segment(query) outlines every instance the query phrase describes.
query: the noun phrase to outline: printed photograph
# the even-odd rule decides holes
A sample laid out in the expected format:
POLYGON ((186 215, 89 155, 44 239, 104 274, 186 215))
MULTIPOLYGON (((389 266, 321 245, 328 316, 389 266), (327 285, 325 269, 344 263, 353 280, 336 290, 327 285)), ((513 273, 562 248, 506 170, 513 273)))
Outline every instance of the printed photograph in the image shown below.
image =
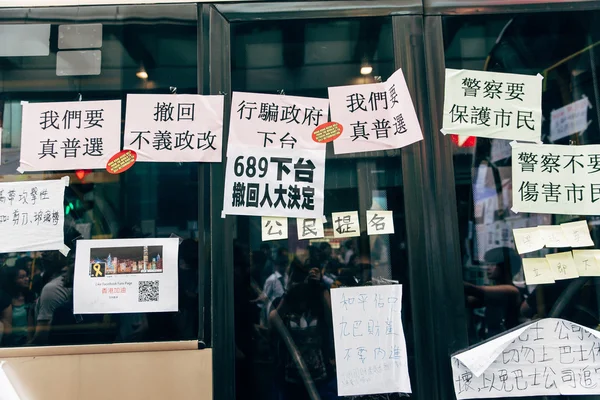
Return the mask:
POLYGON ((90 275, 93 277, 101 277, 110 275, 148 273, 163 273, 163 246, 136 246, 134 247, 118 247, 92 248, 90 251, 90 275))

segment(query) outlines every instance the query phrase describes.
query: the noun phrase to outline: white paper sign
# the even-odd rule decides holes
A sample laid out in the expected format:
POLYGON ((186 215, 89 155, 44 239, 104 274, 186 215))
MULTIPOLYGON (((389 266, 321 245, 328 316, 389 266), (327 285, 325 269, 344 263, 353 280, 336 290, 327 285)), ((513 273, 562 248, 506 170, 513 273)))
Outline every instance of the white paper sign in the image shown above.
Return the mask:
POLYGON ((555 283, 554 272, 553 272, 547 259, 545 258, 523 258, 522 262, 526 283, 529 285, 555 283))
POLYGON ((248 147, 241 156, 227 156, 224 203, 224 214, 231 215, 280 216, 306 218, 323 218, 324 197, 325 152, 320 150, 312 150, 296 149, 292 151, 285 149, 267 149, 255 147, 248 147))
POLYGON ((73 296, 74 296, 74 314, 138 313, 178 311, 178 256, 179 238, 153 239, 125 239, 81 240, 77 242, 73 296))
POLYGON ((591 105, 587 98, 582 99, 574 102, 551 112, 550 139, 553 142, 567 136, 584 131, 588 125, 587 112, 591 105))
POLYGON ((367 235, 373 235, 394 234, 394 230, 393 211, 369 210, 366 211, 367 227, 367 235))
POLYGON ((596 368, 600 360, 600 332, 582 326, 562 319, 549 318, 540 320, 496 338, 464 352, 453 355, 451 360, 454 386, 457 399, 538 396, 600 394, 600 369, 596 368))
POLYGON ((6 362, 4 361, 0 361, 0 400, 21 400, 14 387, 12 383, 6 374, 5 370, 5 366, 6 362))
POLYGON ((358 213, 357 211, 351 211, 347 212, 342 212, 332 213, 332 221, 334 232, 334 237, 336 238, 355 237, 360 236, 360 227, 358 213))
POLYGON ((576 265, 579 276, 600 276, 600 264, 597 259, 600 258, 600 250, 572 250, 573 258, 576 265))
POLYGON ((279 240, 288 238, 288 221, 287 217, 264 217, 264 215, 261 219, 261 223, 262 241, 279 240))
POLYGON ((342 154, 395 149, 407 146, 423 139, 422 133, 413 103, 401 69, 399 69, 384 83, 379 83, 328 88, 332 121, 339 122, 343 126, 343 131, 340 137, 334 140, 334 154, 342 154))
POLYGON ((380 285, 378 286, 339 288, 331 290, 331 299, 333 314, 335 350, 338 390, 338 395, 343 396, 399 392, 404 393, 411 393, 405 340, 401 317, 402 285, 380 285))
POLYGON ((222 158, 223 120, 224 95, 207 96, 199 95, 149 94, 127 94, 127 102, 124 140, 124 149, 134 150, 137 154, 137 162, 220 162, 222 158))
POLYGON ((232 101, 227 156, 245 154, 246 148, 259 148, 297 150, 304 149, 325 151, 325 144, 316 142, 312 138, 312 134, 316 127, 328 120, 328 99, 302 97, 238 92, 233 92, 232 101))
POLYGON ((64 235, 63 231, 64 221, 64 196, 65 188, 69 183, 69 178, 65 177, 58 180, 12 182, 0 183, 0 253, 51 250, 61 250, 64 246, 64 235))
POLYGON ((313 218, 307 219, 297 218, 297 227, 298 239, 301 240, 311 239, 318 238, 322 238, 325 236, 324 233, 323 221, 318 218, 313 218))
POLYGON ((513 234, 515 239, 515 243, 518 253, 522 254, 539 250, 543 248, 544 244, 540 230, 536 227, 531 228, 514 229, 513 234))
POLYGON ((553 214, 588 215, 600 215, 600 145, 565 146, 561 145, 543 145, 519 143, 512 143, 513 211, 518 212, 553 214))
POLYGON ((541 141, 542 109, 542 78, 539 74, 535 76, 468 70, 446 69, 443 127, 441 133, 450 134, 537 142, 541 141))
POLYGON ((593 246, 594 244, 591 238, 589 229, 586 220, 576 221, 577 222, 565 223, 561 224, 560 226, 563 231, 570 246, 574 248, 583 247, 593 246))
POLYGON ((576 266, 571 252, 562 252, 560 253, 550 254, 546 255, 546 259, 547 259, 553 272, 555 280, 559 280, 570 279, 579 277, 577 266, 576 266))
POLYGON ((105 169, 109 159, 120 150, 121 126, 121 101, 116 99, 111 101, 93 101, 46 103, 22 103, 22 128, 20 162, 20 171, 55 171, 85 169, 105 169))

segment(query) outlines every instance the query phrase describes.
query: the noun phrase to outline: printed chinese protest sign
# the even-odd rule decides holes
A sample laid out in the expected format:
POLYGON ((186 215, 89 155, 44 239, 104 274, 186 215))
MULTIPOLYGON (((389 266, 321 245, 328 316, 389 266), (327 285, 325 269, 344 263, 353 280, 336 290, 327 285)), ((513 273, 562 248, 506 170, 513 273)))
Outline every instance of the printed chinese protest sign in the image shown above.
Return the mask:
POLYGON ((600 371, 597 367, 600 357, 600 332, 562 319, 546 318, 535 322, 505 334, 464 352, 453 355, 451 359, 455 392, 458 399, 536 396, 600 394, 600 371))
POLYGON ((285 149, 249 147, 240 155, 227 157, 224 203, 224 214, 231 215, 280 216, 306 218, 323 218, 324 197, 325 152, 321 150, 314 150, 296 149, 292 151, 285 149))
POLYGON ((325 151, 325 144, 314 141, 312 137, 313 130, 317 127, 328 120, 328 100, 316 98, 237 92, 233 92, 227 153, 228 157, 244 154, 246 148, 259 148, 295 150, 302 149, 318 150, 325 151))
POLYGON ((22 103, 22 129, 20 163, 19 171, 54 171, 84 169, 104 169, 110 157, 120 150, 121 126, 121 100, 111 101, 92 101, 49 103, 22 103))
POLYGON ((536 142, 541 141, 542 105, 542 75, 535 76, 479 71, 446 69, 444 112, 442 134, 451 134, 536 142))
POLYGON ((600 214, 600 145, 565 146, 559 145, 542 145, 519 143, 512 143, 513 212, 520 212, 554 214, 593 215, 600 214))
POLYGON ((421 130, 402 71, 398 69, 385 83, 379 83, 338 87, 329 87, 329 95, 332 121, 340 123, 344 129, 341 136, 334 140, 334 154, 342 154, 395 149, 403 147, 423 139, 421 130))
POLYGON ((401 315, 402 285, 381 285, 377 286, 331 289, 331 301, 333 313, 334 334, 338 395, 343 396, 399 392, 404 393, 411 393, 406 347, 401 315))
POLYGON ((220 95, 211 96, 195 95, 149 94, 128 94, 124 139, 124 149, 134 150, 138 156, 137 162, 220 162, 222 157, 223 117, 224 98, 220 95))
POLYGON ((591 105, 587 98, 582 99, 574 102, 551 112, 550 135, 550 140, 553 142, 567 136, 584 131, 588 125, 587 113, 591 105))
POLYGON ((178 254, 179 238, 174 238, 153 239, 123 239, 81 240, 77 242, 74 283, 74 314, 90 314, 156 312, 178 311, 178 254))
POLYGON ((63 206, 65 186, 68 186, 69 181, 68 176, 58 180, 13 182, 0 183, 0 253, 51 250, 61 250, 64 245, 64 236, 63 232, 64 220, 64 206, 63 206))

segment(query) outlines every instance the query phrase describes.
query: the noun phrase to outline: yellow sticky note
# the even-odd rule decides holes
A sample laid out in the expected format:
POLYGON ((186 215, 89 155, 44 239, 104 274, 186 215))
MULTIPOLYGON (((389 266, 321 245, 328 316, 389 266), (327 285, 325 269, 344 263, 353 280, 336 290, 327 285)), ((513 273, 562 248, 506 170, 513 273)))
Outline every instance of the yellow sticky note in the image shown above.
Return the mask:
POLYGON ((574 248, 583 247, 593 246, 595 244, 591 238, 589 229, 587 223, 588 222, 584 220, 574 222, 561 224, 560 226, 564 233, 570 246, 574 248))
POLYGON ((557 280, 570 279, 579 277, 576 265, 571 252, 563 252, 559 253, 545 255, 547 259, 554 275, 554 279, 557 280))
POLYGON ((527 284, 542 284, 553 283, 555 282, 554 275, 553 271, 551 269, 547 259, 545 258, 523 258, 523 266, 525 278, 527 284))
POLYGON ((544 243, 542 239, 541 233, 539 228, 533 227, 534 228, 529 228, 513 229, 513 233, 516 247, 519 254, 522 254, 539 250, 544 247, 544 243))
POLYGON ((570 247, 570 244, 565 235, 560 225, 552 226, 548 226, 542 225, 538 227, 543 240, 546 247, 551 248, 557 248, 570 247))
POLYGON ((575 262, 578 272, 579 276, 600 276, 600 264, 597 259, 600 258, 600 250, 573 250, 573 258, 575 262))

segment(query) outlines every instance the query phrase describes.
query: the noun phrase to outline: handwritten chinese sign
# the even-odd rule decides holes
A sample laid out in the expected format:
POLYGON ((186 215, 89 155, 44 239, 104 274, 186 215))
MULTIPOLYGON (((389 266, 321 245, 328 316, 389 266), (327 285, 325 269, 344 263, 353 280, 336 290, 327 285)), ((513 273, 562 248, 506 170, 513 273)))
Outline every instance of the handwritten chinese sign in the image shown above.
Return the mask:
POLYGON ((342 154, 397 149, 419 141, 423 138, 419 123, 402 71, 398 70, 384 83, 379 83, 338 87, 329 87, 329 95, 332 121, 340 123, 343 127, 342 135, 333 142, 335 154, 342 154))
POLYGON ((600 394, 600 369, 596 367, 600 361, 600 332, 582 326, 562 319, 550 318, 540 320, 496 338, 467 351, 452 356, 452 363, 454 386, 457 399, 565 395, 585 395, 600 394))
POLYGON ((373 235, 394 234, 393 211, 371 210, 366 210, 367 228, 367 235, 373 235))
POLYGON ((288 238, 288 221, 286 217, 262 217, 261 221, 262 241, 279 240, 288 238))
POLYGON ((600 214, 600 145, 565 146, 559 145, 542 145, 518 143, 512 143, 513 212, 522 212, 552 214, 595 215, 600 214))
POLYGON ((446 75, 443 126, 442 134, 451 134, 539 142, 541 138, 542 108, 542 75, 533 76, 491 72, 464 70, 446 69, 446 75))
POLYGON ((548 261, 546 258, 523 258, 522 262, 523 264, 523 269, 525 277, 526 284, 530 285, 554 283, 555 282, 553 269, 552 270, 548 261))
POLYGON ((63 232, 64 220, 64 209, 63 205, 65 188, 69 181, 68 176, 59 180, 33 181, 0 183, 0 253, 13 252, 52 250, 60 250, 64 245, 64 236, 63 232))
POLYGON ((137 162, 151 161, 156 162, 220 162, 222 157, 223 117, 223 109, 224 103, 223 96, 217 95, 213 96, 191 95, 128 94, 124 139, 124 149, 134 150, 138 154, 137 162))
POLYGON ((320 238, 324 237, 324 231, 323 220, 319 218, 298 218, 296 222, 297 222, 297 229, 298 239, 301 240, 320 238))
POLYGON ((325 151, 325 145, 312 140, 312 134, 316 127, 327 121, 328 117, 328 100, 316 98, 237 92, 233 92, 230 121, 230 128, 227 153, 228 157, 241 154, 248 148, 287 149, 291 155, 298 150, 304 149, 325 151))
POLYGON ((342 212, 332 213, 332 221, 334 233, 334 238, 356 237, 360 236, 360 225, 358 213, 357 211, 349 211, 347 212, 342 212))
POLYGON ((281 216, 305 218, 323 218, 324 195, 325 151, 297 149, 293 151, 285 149, 266 149, 254 147, 249 147, 240 155, 227 157, 224 204, 224 214, 229 215, 281 216))
POLYGON ((401 316, 402 285, 384 285, 378 286, 331 289, 331 298, 333 314, 335 350, 338 388, 338 395, 343 396, 398 392, 411 394, 411 389, 408 369, 406 347, 401 316))
POLYGON ((22 103, 22 129, 20 161, 20 171, 54 171, 84 169, 104 169, 109 158, 120 150, 121 126, 121 100, 112 101, 93 101, 46 103, 22 103))
POLYGON ((587 113, 591 105, 587 98, 582 99, 574 102, 551 112, 550 135, 550 140, 555 141, 567 136, 584 131, 588 125, 587 113))

